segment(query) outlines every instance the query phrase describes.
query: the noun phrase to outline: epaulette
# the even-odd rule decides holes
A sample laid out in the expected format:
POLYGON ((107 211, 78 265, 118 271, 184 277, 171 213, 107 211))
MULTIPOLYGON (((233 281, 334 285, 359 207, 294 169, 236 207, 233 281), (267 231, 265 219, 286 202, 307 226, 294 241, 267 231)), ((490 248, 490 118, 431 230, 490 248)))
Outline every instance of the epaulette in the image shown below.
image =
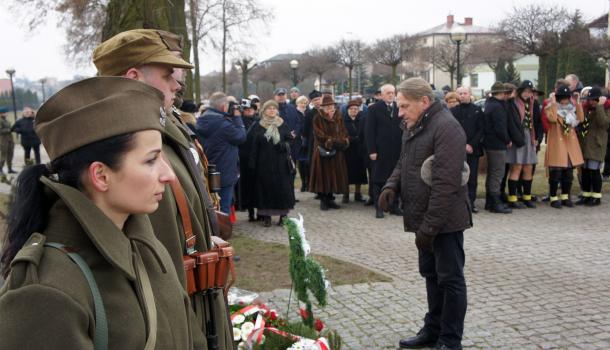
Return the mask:
POLYGON ((16 255, 11 264, 13 267, 16 263, 23 262, 31 263, 37 265, 38 265, 42 257, 44 250, 44 244, 46 240, 46 236, 39 233, 33 233, 25 243, 24 245, 16 255))

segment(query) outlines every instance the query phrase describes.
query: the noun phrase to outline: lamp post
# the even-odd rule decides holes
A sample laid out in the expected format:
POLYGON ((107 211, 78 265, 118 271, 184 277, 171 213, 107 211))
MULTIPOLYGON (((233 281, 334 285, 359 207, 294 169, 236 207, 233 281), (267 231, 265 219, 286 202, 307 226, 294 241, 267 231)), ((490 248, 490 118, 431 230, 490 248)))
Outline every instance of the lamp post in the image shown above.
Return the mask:
POLYGON ((293 82, 293 86, 297 87, 297 71, 299 63, 296 59, 294 59, 290 61, 290 66, 293 72, 293 79, 292 77, 293 82))
POLYGON ((16 100, 14 87, 13 82, 13 75, 15 74, 15 70, 11 68, 12 69, 7 69, 6 72, 9 76, 10 77, 11 89, 12 100, 14 116, 15 121, 17 120, 16 105, 16 100))
POLYGON ((41 83, 42 97, 42 102, 44 103, 46 99, 45 88, 45 84, 47 81, 47 79, 45 78, 43 78, 38 81, 41 83))
POLYGON ((461 84, 460 60, 460 46, 466 39, 466 32, 462 26, 457 25, 451 30, 450 37, 451 41, 455 43, 457 47, 457 69, 456 76, 457 86, 459 87, 461 84))

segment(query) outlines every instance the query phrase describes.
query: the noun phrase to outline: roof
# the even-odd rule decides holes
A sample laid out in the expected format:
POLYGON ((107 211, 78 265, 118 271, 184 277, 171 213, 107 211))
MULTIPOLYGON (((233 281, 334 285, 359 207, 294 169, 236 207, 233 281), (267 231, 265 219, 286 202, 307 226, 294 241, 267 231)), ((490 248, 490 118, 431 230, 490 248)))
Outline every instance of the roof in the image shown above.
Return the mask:
POLYGON ((464 28, 466 34, 485 35, 492 35, 497 33, 486 27, 471 25, 465 25, 456 23, 452 25, 448 25, 446 22, 442 24, 434 27, 415 34, 414 36, 422 37, 434 35, 449 35, 454 26, 460 26, 464 28))
POLYGON ((273 56, 262 62, 262 63, 266 63, 279 62, 289 61, 293 59, 298 59, 303 55, 299 54, 296 54, 288 53, 286 54, 280 54, 273 56))
POLYGON ((607 29, 608 25, 608 19, 609 15, 608 14, 604 14, 590 22, 587 26, 590 28, 592 28, 607 29))
POLYGON ((11 88, 10 79, 0 79, 0 94, 11 91, 11 88))

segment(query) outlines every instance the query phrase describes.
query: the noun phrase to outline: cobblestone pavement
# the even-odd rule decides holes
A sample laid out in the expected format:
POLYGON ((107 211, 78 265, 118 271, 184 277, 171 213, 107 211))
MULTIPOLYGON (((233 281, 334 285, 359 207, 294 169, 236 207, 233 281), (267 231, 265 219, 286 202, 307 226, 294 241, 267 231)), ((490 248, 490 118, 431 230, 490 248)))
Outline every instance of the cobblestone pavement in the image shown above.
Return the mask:
MULTIPOLYGON (((480 349, 610 349, 610 208, 607 201, 596 209, 580 208, 556 210, 541 202, 537 209, 520 210, 510 215, 479 213, 474 216, 474 228, 465 232, 466 269, 469 303, 466 319, 463 344, 465 348, 480 349)), ((337 210, 321 212, 312 194, 297 194, 300 201, 291 215, 303 214, 308 238, 315 253, 329 255, 388 274, 394 282, 337 286, 330 291, 328 306, 317 314, 342 335, 346 349, 396 349, 400 338, 412 335, 420 329, 426 309, 425 284, 417 269, 417 254, 413 234, 402 232, 402 218, 386 215, 386 219, 375 219, 373 209, 352 202, 337 210)), ((287 244, 286 234, 280 227, 265 228, 258 224, 247 223, 244 213, 239 213, 236 231, 254 238, 287 244)), ((285 311, 288 298, 288 290, 277 290, 263 295, 279 309, 285 311)))

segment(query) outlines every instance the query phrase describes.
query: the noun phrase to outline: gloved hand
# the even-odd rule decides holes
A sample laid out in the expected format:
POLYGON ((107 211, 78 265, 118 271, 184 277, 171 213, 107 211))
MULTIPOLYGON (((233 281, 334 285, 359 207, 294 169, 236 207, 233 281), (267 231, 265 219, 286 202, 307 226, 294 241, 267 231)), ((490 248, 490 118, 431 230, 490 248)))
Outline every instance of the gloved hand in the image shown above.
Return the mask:
POLYGON ((428 235, 423 233, 417 232, 415 242, 418 249, 423 251, 427 251, 431 253, 433 252, 433 245, 435 237, 436 236, 428 235))
POLYGON ((393 189, 389 188, 385 188, 381 193, 379 196, 378 200, 378 204, 379 208, 383 210, 384 212, 388 212, 390 210, 391 206, 394 201, 396 193, 393 189))

